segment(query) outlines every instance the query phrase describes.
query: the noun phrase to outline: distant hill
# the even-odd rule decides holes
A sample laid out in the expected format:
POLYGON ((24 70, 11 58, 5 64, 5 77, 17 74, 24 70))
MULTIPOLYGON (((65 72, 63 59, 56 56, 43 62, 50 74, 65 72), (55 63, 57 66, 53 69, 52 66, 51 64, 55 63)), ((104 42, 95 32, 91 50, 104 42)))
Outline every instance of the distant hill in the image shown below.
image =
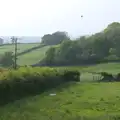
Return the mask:
MULTIPOLYGON (((39 36, 15 36, 21 39, 17 42, 24 43, 33 43, 40 42, 41 41, 41 37, 39 36)), ((13 36, 0 36, 0 38, 4 39, 4 43, 11 43, 11 39, 9 39, 13 36)))

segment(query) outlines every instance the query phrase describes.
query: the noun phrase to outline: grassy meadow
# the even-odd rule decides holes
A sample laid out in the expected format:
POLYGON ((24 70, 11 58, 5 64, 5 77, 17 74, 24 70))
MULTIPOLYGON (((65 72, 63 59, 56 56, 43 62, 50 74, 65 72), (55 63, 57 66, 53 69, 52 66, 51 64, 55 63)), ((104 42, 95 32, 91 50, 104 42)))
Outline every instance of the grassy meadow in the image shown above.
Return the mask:
POLYGON ((45 53, 48 49, 50 46, 46 46, 42 48, 40 48, 38 49, 23 55, 19 56, 18 59, 18 64, 21 65, 31 65, 36 63, 43 59, 45 55, 45 53))
POLYGON ((52 120, 119 120, 120 118, 120 83, 116 82, 110 83, 98 83, 97 81, 93 81, 92 77, 94 77, 90 74, 86 72, 91 71, 97 72, 101 71, 104 71, 112 73, 118 73, 120 70, 120 64, 118 63, 110 63, 106 64, 101 64, 93 66, 81 67, 68 67, 72 69, 77 69, 83 73, 81 77, 81 82, 77 83, 72 82, 68 84, 65 84, 59 87, 53 89, 49 91, 33 97, 28 97, 8 104, 4 106, 0 107, 0 120, 52 120), (51 93, 56 93, 56 96, 52 96, 48 95, 51 93))
MULTIPOLYGON (((18 51, 17 49, 18 53, 23 52, 23 51, 31 48, 39 45, 38 43, 30 43, 32 44, 26 43, 22 43, 18 44, 18 51)), ((11 44, 9 45, 0 46, 0 54, 4 54, 4 52, 6 52, 10 51, 14 52, 14 45, 11 44)))
MULTIPOLYGON (((50 46, 44 46, 46 47, 39 48, 30 52, 26 53, 22 55, 18 56, 18 62, 17 60, 18 65, 31 65, 36 63, 43 59, 46 51, 47 51, 50 46)), ((39 43, 22 43, 18 44, 17 54, 18 53, 19 53, 23 52, 28 49, 30 49, 39 45, 41 44, 39 43)), ((9 51, 14 52, 14 45, 3 45, 5 46, 0 46, 0 54, 4 54, 4 53, 9 51)))

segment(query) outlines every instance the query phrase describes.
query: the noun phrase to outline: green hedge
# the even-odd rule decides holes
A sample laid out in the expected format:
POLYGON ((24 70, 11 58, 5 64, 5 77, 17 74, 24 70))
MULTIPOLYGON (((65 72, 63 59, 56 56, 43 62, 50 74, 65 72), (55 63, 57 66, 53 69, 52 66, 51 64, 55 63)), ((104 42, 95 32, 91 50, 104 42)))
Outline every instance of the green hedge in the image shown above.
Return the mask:
POLYGON ((66 82, 73 81, 80 81, 80 73, 77 71, 73 71, 65 69, 49 68, 45 67, 41 68, 37 68, 27 67, 25 68, 20 68, 16 71, 12 70, 12 71, 5 72, 0 75, 0 104, 4 104, 14 100, 19 99, 26 96, 41 93, 39 92, 44 92, 44 91, 66 82))

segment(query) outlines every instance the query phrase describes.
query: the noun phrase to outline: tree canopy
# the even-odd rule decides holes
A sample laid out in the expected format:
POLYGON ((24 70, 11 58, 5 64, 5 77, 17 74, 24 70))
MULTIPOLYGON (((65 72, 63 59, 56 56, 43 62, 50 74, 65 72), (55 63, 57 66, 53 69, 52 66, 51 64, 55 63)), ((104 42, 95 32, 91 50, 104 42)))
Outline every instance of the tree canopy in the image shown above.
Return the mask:
POLYGON ((42 44, 49 45, 56 45, 62 43, 63 41, 70 40, 70 38, 68 36, 67 32, 64 32, 58 31, 56 32, 55 32, 51 34, 46 34, 40 39, 42 39, 41 42, 42 44))
MULTIPOLYGON (((88 37, 83 36, 72 41, 66 41, 62 42, 59 46, 50 48, 47 53, 45 59, 45 61, 47 64, 50 59, 50 62, 48 63, 54 64, 72 64, 77 63, 75 64, 82 63, 90 63, 102 61, 111 59, 115 60, 118 59, 120 60, 120 23, 115 22, 113 23, 108 25, 108 27, 101 32, 95 34, 88 37)), ((59 36, 60 34, 59 35, 55 33, 55 34, 50 35, 52 38, 52 36, 56 36, 54 40, 57 40, 59 41, 63 38, 59 36)))
POLYGON ((13 65, 14 63, 13 56, 13 52, 5 52, 4 55, 1 56, 0 63, 2 66, 8 67, 13 65))

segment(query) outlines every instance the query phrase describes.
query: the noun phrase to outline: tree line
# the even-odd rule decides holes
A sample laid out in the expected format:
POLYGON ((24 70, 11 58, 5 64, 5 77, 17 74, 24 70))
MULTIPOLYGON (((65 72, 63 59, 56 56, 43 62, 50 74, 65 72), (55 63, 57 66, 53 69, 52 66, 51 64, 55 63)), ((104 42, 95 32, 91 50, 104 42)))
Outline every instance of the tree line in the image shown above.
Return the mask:
MULTIPOLYGON (((98 33, 88 36, 82 36, 73 40, 71 40, 67 32, 63 31, 58 31, 51 34, 45 34, 41 39, 41 44, 46 45, 54 45, 54 46, 48 49, 43 60, 38 64, 43 65, 66 65, 91 64, 109 61, 120 61, 120 23, 116 22, 114 22, 110 24, 104 30, 98 33)), ((14 64, 13 53, 11 52, 6 52, 5 54, 1 56, 0 60, 0 64, 2 64, 5 66, 9 66, 13 64, 14 64)))
MULTIPOLYGON (((55 40, 56 44, 57 42, 62 44, 59 44, 50 48, 46 53, 45 57, 41 63, 48 65, 59 65, 84 64, 89 64, 102 62, 107 61, 119 61, 120 59, 120 23, 116 22, 112 22, 114 23, 109 24, 107 28, 106 28, 102 31, 98 33, 94 34, 90 36, 82 36, 74 40, 70 40, 70 38, 65 34, 64 33, 64 38, 60 40, 56 38, 55 40), (67 39, 64 39, 65 38, 67 39)), ((48 39, 49 37, 47 39, 49 42, 49 44, 53 44, 53 39, 48 39)), ((43 39, 46 37, 43 37, 42 42, 46 41, 45 40, 43 39)))
MULTIPOLYGON (((40 39, 43 39, 39 42, 42 44, 38 44, 38 46, 32 48, 24 51, 18 54, 18 55, 26 53, 33 50, 33 49, 37 49, 43 47, 43 46, 52 45, 56 45, 62 43, 62 41, 65 41, 70 40, 69 35, 68 37, 68 33, 63 31, 64 32, 58 31, 51 34, 47 34, 45 35, 40 39)), ((15 61, 14 60, 14 52, 8 52, 10 51, 3 53, 5 54, 0 55, 0 64, 5 67, 12 66, 13 66, 15 61)), ((11 41, 12 44, 15 44, 15 42, 13 38, 11 41)))

